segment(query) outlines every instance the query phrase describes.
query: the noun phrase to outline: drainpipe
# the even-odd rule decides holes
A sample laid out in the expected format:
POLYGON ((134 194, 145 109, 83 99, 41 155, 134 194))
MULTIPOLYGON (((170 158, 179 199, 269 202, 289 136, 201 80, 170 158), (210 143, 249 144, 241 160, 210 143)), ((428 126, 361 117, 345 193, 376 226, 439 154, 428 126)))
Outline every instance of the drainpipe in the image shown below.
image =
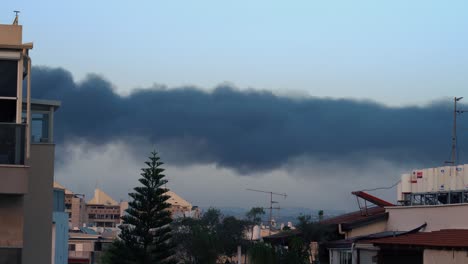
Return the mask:
POLYGON ((26 94, 27 98, 26 109, 26 119, 27 117, 26 126, 26 159, 29 159, 30 155, 30 147, 31 131, 30 133, 31 125, 31 73, 31 59, 27 53, 25 49, 23 49, 23 54, 22 54, 27 61, 27 90, 26 94))
POLYGON ((345 235, 345 239, 346 237, 346 232, 342 231, 342 224, 338 224, 338 233, 341 235, 345 235))

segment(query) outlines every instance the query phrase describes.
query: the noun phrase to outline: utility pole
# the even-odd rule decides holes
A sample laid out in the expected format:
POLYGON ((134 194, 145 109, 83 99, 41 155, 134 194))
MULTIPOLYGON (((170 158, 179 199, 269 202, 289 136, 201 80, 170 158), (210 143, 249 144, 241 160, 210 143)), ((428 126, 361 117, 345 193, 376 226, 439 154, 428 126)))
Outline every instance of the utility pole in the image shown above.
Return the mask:
POLYGON ((458 162, 457 158, 457 114, 461 114, 467 111, 465 110, 458 110, 457 107, 457 102, 464 98, 462 97, 454 97, 454 105, 453 120, 452 137, 451 156, 451 160, 445 162, 453 165, 456 166, 458 162))
POLYGON ((273 207, 273 203, 274 204, 279 202, 273 200, 273 195, 281 196, 285 198, 283 199, 286 199, 287 195, 286 193, 278 193, 270 191, 266 191, 253 189, 248 189, 246 190, 251 191, 265 193, 270 194, 270 207, 264 209, 269 209, 269 235, 271 235, 271 233, 273 218, 272 213, 273 209, 280 210, 280 207, 273 207))

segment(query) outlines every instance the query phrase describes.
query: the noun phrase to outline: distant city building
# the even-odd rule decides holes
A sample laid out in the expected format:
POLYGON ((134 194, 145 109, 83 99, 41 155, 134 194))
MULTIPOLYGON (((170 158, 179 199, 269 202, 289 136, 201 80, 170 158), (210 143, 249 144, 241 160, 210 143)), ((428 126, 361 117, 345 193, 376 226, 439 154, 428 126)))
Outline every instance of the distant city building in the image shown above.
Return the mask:
POLYGON ((33 47, 32 43, 22 43, 22 26, 18 24, 18 16, 11 25, 0 25, 0 172, 1 179, 0 190, 0 263, 17 264, 50 263, 54 261, 53 250, 53 186, 55 145, 53 140, 54 112, 60 107, 60 102, 54 101, 31 99, 31 60, 28 54, 33 47))
POLYGON ((75 230, 71 230, 69 234, 68 253, 68 264, 90 264, 99 263, 103 253, 110 245, 116 237, 112 231, 109 232, 108 230, 102 229, 102 232, 98 232, 94 229, 85 227, 80 228, 75 230))
MULTIPOLYGON (((95 189, 93 198, 86 203, 83 195, 75 193, 56 182, 54 182, 54 188, 63 189, 65 194, 65 212, 68 214, 69 228, 77 230, 82 227, 95 227, 114 228, 123 222, 121 218, 124 215, 129 203, 126 201, 122 201, 118 202, 109 195, 99 188, 95 189)), ((172 218, 184 217, 199 218, 201 213, 199 208, 195 206, 172 191, 165 193, 171 197, 166 201, 171 205, 169 209, 172 218)))
POLYGON ((183 217, 200 218, 200 209, 196 206, 194 206, 190 203, 172 191, 169 191, 165 193, 167 195, 171 197, 166 201, 172 206, 169 209, 171 213, 171 217, 174 218, 183 217))
POLYGON ((65 211, 68 216, 69 228, 77 228, 81 227, 87 223, 86 212, 86 203, 84 199, 84 195, 80 194, 76 194, 54 181, 54 188, 59 188, 64 190, 65 196, 65 211))
POLYGON ((102 227, 116 227, 121 221, 121 209, 120 204, 110 197, 110 196, 100 189, 96 188, 94 192, 94 197, 87 202, 86 211, 89 226, 102 227))

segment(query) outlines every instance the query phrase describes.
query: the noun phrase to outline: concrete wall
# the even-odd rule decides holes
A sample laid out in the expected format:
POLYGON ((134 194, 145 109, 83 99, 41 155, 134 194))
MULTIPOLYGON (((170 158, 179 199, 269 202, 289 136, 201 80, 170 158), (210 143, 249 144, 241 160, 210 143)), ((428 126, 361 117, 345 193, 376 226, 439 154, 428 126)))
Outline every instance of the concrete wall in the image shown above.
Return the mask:
POLYGON ((426 249, 423 254, 424 262, 424 264, 464 264, 468 263, 468 251, 462 250, 464 251, 442 250, 434 250, 426 249))
POLYGON ((398 231, 407 231, 415 228, 427 222, 427 226, 423 231, 427 232, 440 230, 441 229, 468 229, 468 204, 454 204, 452 205, 422 206, 409 206, 387 207, 386 210, 389 214, 387 225, 387 230, 398 231))
POLYGON ((386 225, 387 225, 386 221, 380 221, 375 223, 374 223, 364 226, 352 229, 352 230, 346 233, 346 238, 349 238, 359 236, 372 234, 381 232, 386 231, 386 225))
POLYGON ((21 249, 15 248, 0 248, 0 264, 21 264, 21 249))
POLYGON ((14 247, 21 248, 23 245, 23 195, 12 195, 0 194, 0 248, 5 247, 14 247))
POLYGON ((73 197, 71 200, 71 226, 72 228, 77 227, 83 227, 83 224, 87 222, 87 218, 86 207, 85 201, 80 197, 73 197))
POLYGON ((359 253, 359 264, 374 264, 378 262, 374 261, 372 260, 376 260, 378 252, 377 250, 360 250, 359 253))
POLYGON ((1 184, 0 185, 0 194, 23 194, 27 193, 28 187, 28 177, 29 169, 27 166, 7 165, 0 165, 1 184))
POLYGON ((6 45, 18 45, 22 44, 22 26, 20 25, 2 25, 4 24, 0 25, 0 43, 6 45))
POLYGON ((52 258, 52 220, 54 163, 54 155, 55 145, 51 144, 32 144, 31 149, 30 162, 29 189, 28 193, 24 196, 24 243, 22 255, 24 264, 50 263, 52 258))

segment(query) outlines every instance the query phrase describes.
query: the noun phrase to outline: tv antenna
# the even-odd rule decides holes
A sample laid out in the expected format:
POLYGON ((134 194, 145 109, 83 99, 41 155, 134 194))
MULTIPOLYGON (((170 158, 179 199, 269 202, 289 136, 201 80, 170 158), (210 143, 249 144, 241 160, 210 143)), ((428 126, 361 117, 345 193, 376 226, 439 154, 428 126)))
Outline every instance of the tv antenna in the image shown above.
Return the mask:
POLYGON ((457 107, 457 102, 463 99, 463 97, 454 97, 454 104, 453 119, 452 138, 451 155, 451 159, 450 161, 446 161, 445 163, 455 165, 457 165, 457 157, 458 159, 457 150, 457 114, 461 114, 467 112, 467 110, 458 110, 457 107))
POLYGON ((13 22, 13 25, 18 25, 19 21, 18 19, 19 19, 18 13, 19 15, 20 11, 16 10, 12 11, 15 13, 15 18, 13 22))
POLYGON ((246 190, 256 192, 258 192, 270 194, 270 207, 263 209, 269 209, 269 235, 271 235, 272 225, 273 221, 273 217, 272 213, 273 209, 278 210, 282 209, 278 206, 273 208, 273 204, 277 204, 278 202, 273 200, 273 195, 282 196, 285 200, 287 196, 287 194, 285 193, 276 193, 276 192, 260 190, 252 189, 247 188, 246 190))

